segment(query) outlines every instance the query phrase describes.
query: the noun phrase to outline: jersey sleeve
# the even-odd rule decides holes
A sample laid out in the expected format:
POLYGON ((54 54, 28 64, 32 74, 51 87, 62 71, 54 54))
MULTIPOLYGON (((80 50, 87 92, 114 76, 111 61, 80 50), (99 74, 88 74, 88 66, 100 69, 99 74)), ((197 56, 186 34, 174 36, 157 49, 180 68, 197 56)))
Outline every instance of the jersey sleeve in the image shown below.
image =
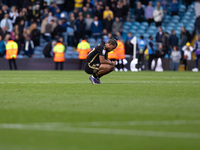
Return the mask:
POLYGON ((103 48, 105 47, 99 46, 96 48, 99 54, 99 55, 104 56, 106 56, 106 50, 103 48))

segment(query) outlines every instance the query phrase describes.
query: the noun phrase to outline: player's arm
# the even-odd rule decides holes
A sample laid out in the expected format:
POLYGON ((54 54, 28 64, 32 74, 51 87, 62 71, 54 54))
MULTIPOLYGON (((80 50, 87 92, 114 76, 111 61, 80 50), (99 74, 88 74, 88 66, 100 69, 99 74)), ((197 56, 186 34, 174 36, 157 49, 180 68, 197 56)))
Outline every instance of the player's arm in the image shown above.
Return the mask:
POLYGON ((101 64, 104 64, 115 65, 115 61, 111 61, 104 58, 106 57, 102 55, 99 55, 99 59, 101 64))

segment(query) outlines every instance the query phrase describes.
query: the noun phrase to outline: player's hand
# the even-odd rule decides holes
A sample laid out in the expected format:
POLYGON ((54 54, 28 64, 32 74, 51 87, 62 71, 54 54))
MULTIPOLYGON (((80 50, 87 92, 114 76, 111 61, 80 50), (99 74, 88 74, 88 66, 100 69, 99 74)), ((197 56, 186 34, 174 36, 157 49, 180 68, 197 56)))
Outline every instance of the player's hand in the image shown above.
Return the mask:
POLYGON ((116 61, 110 61, 112 62, 112 66, 115 66, 116 65, 116 61))

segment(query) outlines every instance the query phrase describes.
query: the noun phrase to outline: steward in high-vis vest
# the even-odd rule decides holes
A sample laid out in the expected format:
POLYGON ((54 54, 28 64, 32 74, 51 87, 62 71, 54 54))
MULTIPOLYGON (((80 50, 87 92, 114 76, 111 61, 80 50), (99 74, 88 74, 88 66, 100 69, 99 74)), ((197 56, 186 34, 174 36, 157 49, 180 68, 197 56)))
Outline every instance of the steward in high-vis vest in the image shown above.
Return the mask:
POLYGON ((123 60, 125 57, 125 47, 122 41, 118 40, 117 39, 117 43, 118 45, 116 49, 117 56, 118 64, 117 68, 121 71, 123 71, 124 67, 123 60))
POLYGON ((118 60, 118 56, 116 52, 116 49, 114 49, 114 50, 108 53, 108 59, 112 61, 114 61, 118 60))
POLYGON ((60 65, 60 70, 63 70, 63 64, 65 60, 65 46, 60 42, 59 42, 54 46, 53 50, 54 54, 55 70, 58 70, 58 66, 60 65))
POLYGON ((17 43, 12 40, 9 40, 6 45, 6 59, 8 59, 9 63, 10 70, 12 70, 12 62, 14 66, 15 71, 16 69, 17 71, 17 67, 15 59, 17 58, 18 48, 18 47, 17 43))
POLYGON ((91 50, 90 45, 87 41, 86 38, 82 38, 84 39, 78 44, 77 49, 78 54, 79 52, 79 57, 78 57, 80 61, 79 65, 79 69, 81 70, 84 63, 86 59, 88 54, 90 51, 91 50))

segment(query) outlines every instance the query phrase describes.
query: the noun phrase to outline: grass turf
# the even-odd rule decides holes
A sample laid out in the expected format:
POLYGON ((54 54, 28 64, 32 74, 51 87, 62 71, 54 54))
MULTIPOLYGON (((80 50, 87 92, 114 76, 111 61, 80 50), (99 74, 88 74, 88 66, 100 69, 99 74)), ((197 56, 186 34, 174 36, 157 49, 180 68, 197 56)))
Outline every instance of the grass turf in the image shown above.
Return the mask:
POLYGON ((129 150, 133 149, 138 150, 190 150, 200 150, 200 74, 191 72, 165 72, 161 73, 151 72, 139 72, 135 73, 131 72, 114 72, 101 78, 102 85, 92 85, 88 79, 89 76, 82 71, 64 71, 60 72, 52 71, 0 71, 0 149, 5 150, 79 150, 129 150))

